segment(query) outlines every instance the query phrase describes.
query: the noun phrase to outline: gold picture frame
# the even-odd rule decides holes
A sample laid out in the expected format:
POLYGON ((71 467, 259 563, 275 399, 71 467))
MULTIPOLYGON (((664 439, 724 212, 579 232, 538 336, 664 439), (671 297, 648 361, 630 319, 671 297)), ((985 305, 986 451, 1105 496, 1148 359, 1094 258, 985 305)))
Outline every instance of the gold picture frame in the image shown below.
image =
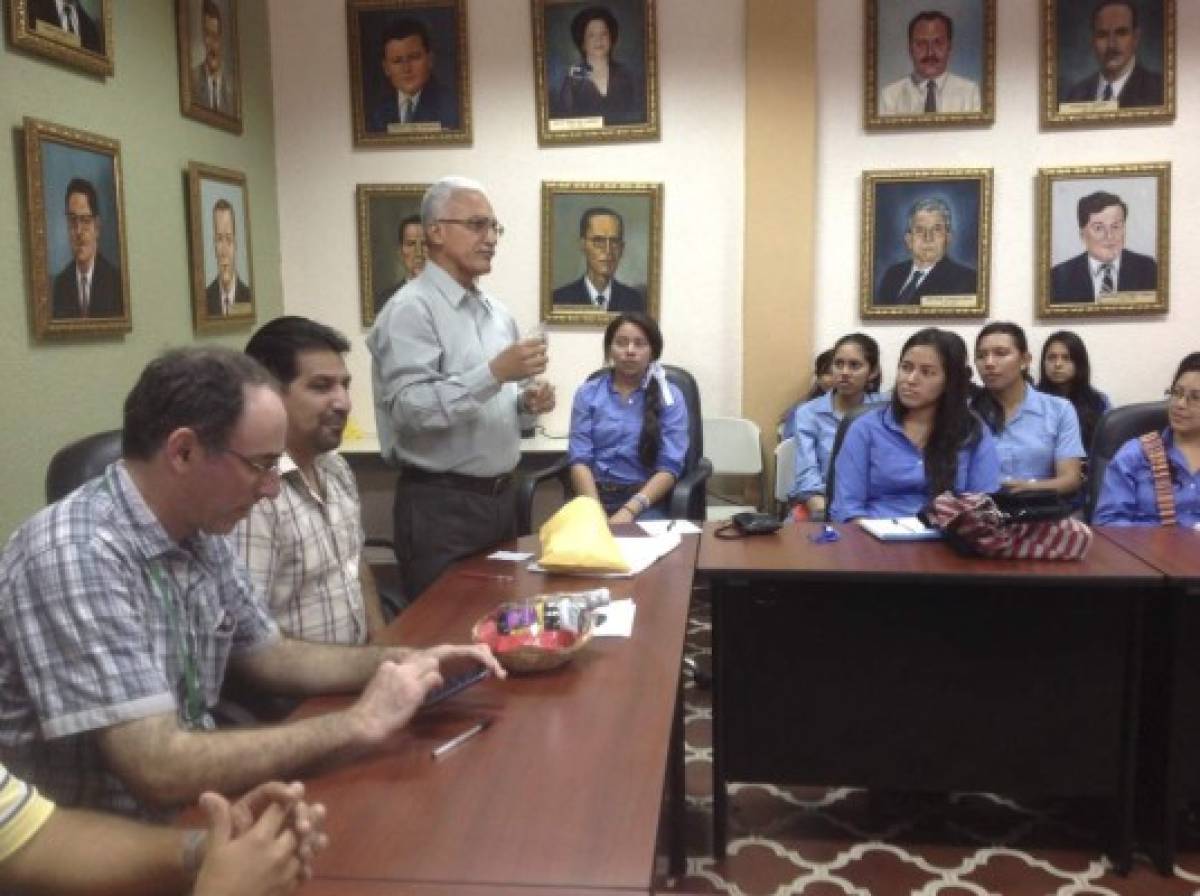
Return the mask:
POLYGON ((252 233, 248 184, 244 173, 203 163, 191 161, 187 168, 188 224, 193 322, 196 333, 222 332, 248 328, 256 322, 256 283, 253 272, 252 233))
POLYGON ((347 0, 348 33, 353 144, 362 147, 420 147, 432 145, 471 145, 473 137, 471 113, 466 4, 463 0, 347 0), (413 91, 413 97, 401 103, 405 87, 413 91))
POLYGON ((1176 0, 1143 0, 1126 10, 1117 2, 1103 12, 1107 19, 1097 22, 1094 17, 1102 14, 1094 0, 1042 0, 1043 26, 1042 84, 1042 119, 1044 126, 1057 127, 1112 125, 1173 121, 1176 116, 1176 0), (1103 65, 1123 66, 1113 82, 1120 86, 1115 98, 1104 100, 1106 83, 1101 74, 1100 52, 1116 54, 1103 65), (1129 37, 1121 38, 1134 23, 1131 51, 1129 37))
POLYGON ((987 317, 989 306, 993 169, 937 169, 864 171, 860 276, 860 313, 863 319, 947 317, 987 317))
POLYGON ((421 200, 431 184, 358 184, 356 188, 356 205, 361 319, 363 327, 370 327, 390 297, 423 269, 426 258, 423 227, 420 218, 421 200))
POLYGON ((1039 318, 1165 314, 1169 311, 1170 227, 1170 162, 1040 169, 1038 173, 1038 266, 1035 290, 1039 318), (1104 264, 1111 264, 1106 283, 1104 264))
POLYGON ((85 72, 104 76, 113 75, 115 58, 112 23, 113 0, 80 0, 75 13, 75 31, 62 23, 54 0, 8 0, 10 35, 14 46, 85 72))
POLYGON ((659 320, 662 237, 663 184, 655 183, 542 182, 541 277, 541 319, 548 323, 602 326, 621 311, 642 311, 659 320), (590 293, 602 285, 591 280, 607 279, 603 286, 607 304, 594 300, 590 293), (588 239, 598 241, 597 247, 584 242, 588 239))
POLYGON ((239 134, 243 133, 241 68, 237 0, 176 0, 180 111, 185 116, 239 134))
MULTIPOLYGON (((618 141, 656 140, 660 137, 657 33, 655 0, 608 0, 600 4, 568 0, 531 0, 539 145, 591 144, 618 141), (589 29, 600 29, 608 36, 608 69, 602 94, 593 75, 596 70, 584 50, 584 34, 589 29)), ((602 59, 594 65, 604 67, 602 59)))
POLYGON ((920 0, 865 0, 864 106, 863 118, 866 129, 879 130, 950 127, 994 124, 995 106, 996 0, 963 0, 954 11, 954 18, 920 0), (932 97, 928 96, 930 79, 934 84, 932 97), (932 104, 935 111, 926 111, 926 102, 932 104), (924 93, 921 86, 922 77, 926 78, 924 93))
POLYGON ((27 117, 23 125, 27 221, 30 319, 33 336, 39 340, 122 333, 133 329, 128 273, 120 141, 27 117))

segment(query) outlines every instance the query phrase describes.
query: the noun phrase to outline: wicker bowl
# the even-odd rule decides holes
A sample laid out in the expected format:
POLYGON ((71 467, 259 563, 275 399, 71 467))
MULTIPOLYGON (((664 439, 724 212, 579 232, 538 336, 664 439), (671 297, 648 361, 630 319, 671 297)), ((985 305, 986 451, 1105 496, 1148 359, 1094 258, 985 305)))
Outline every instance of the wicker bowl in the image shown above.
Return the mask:
POLYGON ((539 598, 503 603, 476 621, 472 629, 472 641, 489 645, 502 666, 510 672, 518 673, 548 671, 564 665, 591 640, 593 618, 591 613, 585 613, 583 631, 577 634, 569 631, 542 631, 536 637, 527 633, 502 635, 497 628, 496 620, 501 612, 538 603, 539 598))

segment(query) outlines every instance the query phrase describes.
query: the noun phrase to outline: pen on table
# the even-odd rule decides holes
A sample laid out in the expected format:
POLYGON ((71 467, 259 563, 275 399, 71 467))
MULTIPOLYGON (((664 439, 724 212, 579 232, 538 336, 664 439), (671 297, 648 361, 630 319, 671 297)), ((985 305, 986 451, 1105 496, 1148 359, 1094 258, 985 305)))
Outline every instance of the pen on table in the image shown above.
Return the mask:
POLYGON ((438 758, 486 729, 491 723, 491 719, 484 719, 472 727, 447 741, 432 749, 431 754, 434 759, 438 758))
POLYGON ((676 523, 676 519, 671 519, 666 527, 665 531, 669 532, 673 529, 676 523))
POLYGON ((514 577, 510 575, 496 574, 479 571, 466 570, 457 574, 464 577, 495 581, 506 582, 511 582, 515 581, 514 577))

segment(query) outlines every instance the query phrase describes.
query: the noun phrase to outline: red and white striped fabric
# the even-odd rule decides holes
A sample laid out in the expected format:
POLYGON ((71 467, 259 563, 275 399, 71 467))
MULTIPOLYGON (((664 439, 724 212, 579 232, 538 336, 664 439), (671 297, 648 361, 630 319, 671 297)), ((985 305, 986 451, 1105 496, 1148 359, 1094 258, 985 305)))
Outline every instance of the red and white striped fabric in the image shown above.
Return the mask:
POLYGON ((1005 559, 1028 559, 1073 560, 1082 558, 1089 548, 1093 537, 1091 529, 1080 521, 1068 518, 1053 521, 1009 523, 988 494, 970 494, 956 495, 946 492, 934 499, 929 520, 945 532, 952 541, 956 541, 982 556, 1005 559))

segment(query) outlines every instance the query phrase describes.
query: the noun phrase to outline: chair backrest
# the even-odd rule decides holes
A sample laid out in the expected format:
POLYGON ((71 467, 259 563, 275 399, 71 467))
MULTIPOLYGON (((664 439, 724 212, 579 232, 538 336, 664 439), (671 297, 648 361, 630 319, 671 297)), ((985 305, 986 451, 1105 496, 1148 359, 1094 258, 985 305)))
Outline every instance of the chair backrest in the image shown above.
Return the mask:
POLYGON ((839 423, 831 449, 828 471, 826 475, 826 487, 825 491, 826 505, 826 519, 833 519, 832 515, 835 478, 835 469, 836 459, 841 447, 850 424, 855 418, 869 410, 882 407, 878 404, 870 405, 864 403, 852 409, 843 416, 839 423))
POLYGON ((685 474, 693 470, 704 456, 705 445, 703 433, 700 391, 694 378, 686 369, 665 363, 663 367, 668 380, 680 390, 687 406, 689 418, 689 446, 684 460, 683 469, 685 474))
POLYGON ((1107 466, 1124 443, 1147 432, 1162 430, 1167 424, 1168 416, 1167 403, 1163 401, 1137 403, 1109 409, 1097 424, 1089 454, 1089 462, 1085 518, 1090 522, 1101 491, 1107 466))
POLYGON ((64 497, 84 483, 103 472, 106 467, 121 457, 121 430, 112 430, 87 436, 62 448, 52 457, 46 473, 45 488, 47 503, 52 503, 64 497))
POLYGON ((786 507, 789 497, 789 493, 795 478, 796 456, 796 443, 794 438, 788 438, 779 443, 775 450, 775 465, 774 498, 779 505, 786 507))
POLYGON ((703 419, 704 439, 708 458, 713 463, 714 475, 758 476, 763 470, 761 434, 758 426, 751 421, 740 418, 722 417, 713 417, 703 419))

